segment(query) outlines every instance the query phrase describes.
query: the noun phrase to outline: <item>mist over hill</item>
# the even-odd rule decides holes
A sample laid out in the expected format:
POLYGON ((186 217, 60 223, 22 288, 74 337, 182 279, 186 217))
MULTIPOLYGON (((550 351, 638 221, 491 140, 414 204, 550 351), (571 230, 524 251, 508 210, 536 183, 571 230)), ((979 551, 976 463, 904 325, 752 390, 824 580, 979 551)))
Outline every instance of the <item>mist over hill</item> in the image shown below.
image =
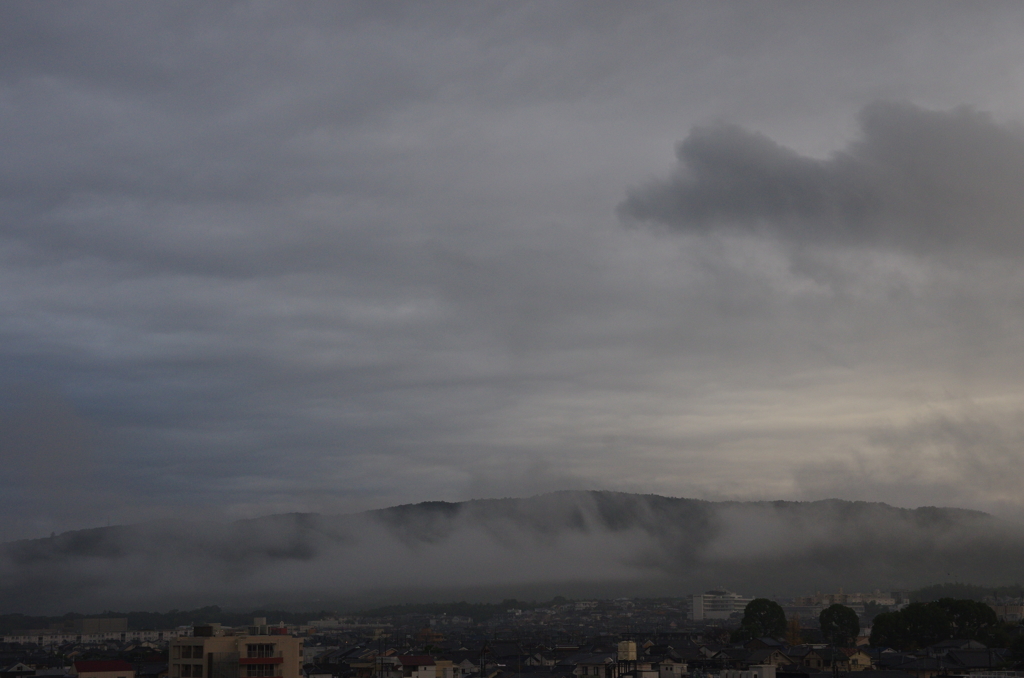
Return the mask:
POLYGON ((48 538, 0 543, 0 612, 55 613, 74 610, 185 608, 210 603, 226 606, 265 605, 346 608, 383 602, 462 598, 634 595, 681 595, 720 585, 753 595, 779 595, 825 589, 913 588, 958 577, 982 584, 1016 580, 1024 557, 1024 529, 985 513, 952 508, 899 509, 885 504, 831 500, 811 502, 720 502, 612 492, 555 492, 530 498, 421 503, 349 515, 283 514, 225 524, 169 521, 74 531, 48 538))

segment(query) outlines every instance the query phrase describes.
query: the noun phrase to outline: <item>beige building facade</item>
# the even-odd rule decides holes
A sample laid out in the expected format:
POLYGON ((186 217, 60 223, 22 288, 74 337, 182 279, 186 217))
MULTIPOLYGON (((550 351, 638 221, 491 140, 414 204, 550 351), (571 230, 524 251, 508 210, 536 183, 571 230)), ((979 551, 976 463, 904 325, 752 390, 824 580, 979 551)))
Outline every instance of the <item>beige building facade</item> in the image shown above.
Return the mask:
POLYGON ((245 634, 222 629, 218 625, 195 627, 193 636, 176 638, 170 642, 168 678, 300 678, 302 651, 302 640, 286 634, 281 630, 263 625, 251 626, 245 634))

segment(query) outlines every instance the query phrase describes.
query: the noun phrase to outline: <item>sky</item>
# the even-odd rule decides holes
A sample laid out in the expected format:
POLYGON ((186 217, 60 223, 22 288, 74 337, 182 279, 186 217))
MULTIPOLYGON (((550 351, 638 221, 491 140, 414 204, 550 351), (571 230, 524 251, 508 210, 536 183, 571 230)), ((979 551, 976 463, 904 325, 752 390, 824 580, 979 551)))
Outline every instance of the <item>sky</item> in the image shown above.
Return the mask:
POLYGON ((848 499, 973 508, 1018 517, 1024 512, 1024 268, 1024 7, 1015 2, 567 2, 7 3, 0 14, 0 540, 169 517, 227 520, 295 511, 342 513, 421 501, 533 495, 559 489, 604 489, 710 499, 848 499))

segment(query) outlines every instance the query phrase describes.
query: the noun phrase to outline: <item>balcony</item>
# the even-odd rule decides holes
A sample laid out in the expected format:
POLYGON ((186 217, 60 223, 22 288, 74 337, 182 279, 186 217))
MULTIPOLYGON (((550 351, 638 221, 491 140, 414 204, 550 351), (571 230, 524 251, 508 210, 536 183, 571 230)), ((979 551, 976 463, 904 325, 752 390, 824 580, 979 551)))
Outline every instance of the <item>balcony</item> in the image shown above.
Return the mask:
POLYGON ((239 658, 239 665, 255 665, 278 664, 283 663, 283 651, 273 651, 268 648, 264 649, 263 648, 257 649, 254 648, 247 651, 245 656, 239 658))
POLYGON ((277 656, 265 657, 245 657, 239 658, 239 664, 242 665, 279 664, 283 663, 283 657, 279 652, 277 656))

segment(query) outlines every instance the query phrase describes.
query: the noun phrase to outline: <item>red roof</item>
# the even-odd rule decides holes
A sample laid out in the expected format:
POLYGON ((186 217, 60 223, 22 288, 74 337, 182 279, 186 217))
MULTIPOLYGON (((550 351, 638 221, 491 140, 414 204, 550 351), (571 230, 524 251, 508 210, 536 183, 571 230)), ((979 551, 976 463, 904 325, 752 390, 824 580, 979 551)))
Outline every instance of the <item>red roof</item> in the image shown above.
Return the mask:
POLYGON ((91 661, 78 661, 74 662, 74 668, 77 673, 108 672, 122 672, 126 671, 130 672, 134 671, 133 665, 125 661, 111 660, 93 660, 91 661))
POLYGON ((434 659, 428 655, 421 655, 415 656, 408 655, 404 656, 399 656, 398 658, 403 666, 434 666, 435 664, 434 659))

